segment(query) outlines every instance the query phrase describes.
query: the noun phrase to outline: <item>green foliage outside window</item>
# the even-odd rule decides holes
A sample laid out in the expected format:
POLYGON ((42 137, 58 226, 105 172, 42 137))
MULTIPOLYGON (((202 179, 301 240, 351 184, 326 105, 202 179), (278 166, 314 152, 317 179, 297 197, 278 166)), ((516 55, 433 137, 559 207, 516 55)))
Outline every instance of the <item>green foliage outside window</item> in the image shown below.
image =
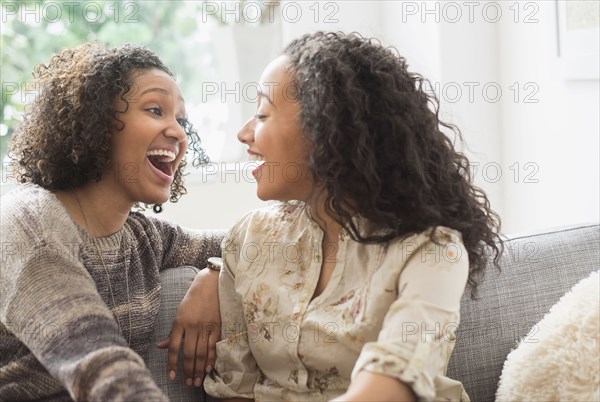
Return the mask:
POLYGON ((88 41, 100 41, 113 46, 129 43, 144 44, 157 53, 176 74, 184 95, 188 100, 191 94, 200 94, 202 82, 212 80, 218 67, 218 61, 213 57, 215 49, 208 33, 210 24, 219 24, 217 18, 201 17, 203 3, 199 1, 169 1, 112 0, 106 1, 2 1, 1 58, 0 62, 2 87, 0 103, 0 160, 5 158, 9 137, 21 119, 25 104, 35 96, 31 89, 27 90, 25 84, 33 79, 31 74, 36 64, 47 62, 52 55, 67 47, 72 47, 88 41))

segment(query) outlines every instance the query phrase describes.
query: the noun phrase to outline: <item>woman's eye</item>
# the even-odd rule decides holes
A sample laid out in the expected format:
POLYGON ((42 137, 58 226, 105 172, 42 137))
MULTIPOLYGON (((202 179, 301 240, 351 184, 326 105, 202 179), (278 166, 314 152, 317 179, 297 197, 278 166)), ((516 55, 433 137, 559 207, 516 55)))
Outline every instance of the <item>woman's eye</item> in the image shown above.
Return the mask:
POLYGON ((186 118, 178 118, 177 121, 180 125, 180 126, 184 128, 184 130, 187 130, 190 124, 188 119, 186 118))
POLYGON ((162 116, 162 109, 159 107, 153 107, 146 110, 158 116, 162 116))
POLYGON ((268 115, 260 114, 256 114, 255 117, 256 119, 261 120, 265 119, 267 116, 268 115))

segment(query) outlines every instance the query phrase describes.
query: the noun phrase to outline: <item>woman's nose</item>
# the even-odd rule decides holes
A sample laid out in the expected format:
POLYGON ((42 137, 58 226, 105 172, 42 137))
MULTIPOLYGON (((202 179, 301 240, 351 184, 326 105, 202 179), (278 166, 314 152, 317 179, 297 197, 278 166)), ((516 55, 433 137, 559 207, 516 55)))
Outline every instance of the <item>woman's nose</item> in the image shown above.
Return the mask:
POLYGON ((252 117, 246 121, 237 134, 237 137, 239 141, 245 144, 246 144, 250 143, 254 141, 254 117, 252 117))
POLYGON ((175 122, 169 125, 165 130, 165 136, 174 139, 179 143, 183 142, 187 142, 187 135, 184 127, 180 123, 179 121, 175 121, 175 122))

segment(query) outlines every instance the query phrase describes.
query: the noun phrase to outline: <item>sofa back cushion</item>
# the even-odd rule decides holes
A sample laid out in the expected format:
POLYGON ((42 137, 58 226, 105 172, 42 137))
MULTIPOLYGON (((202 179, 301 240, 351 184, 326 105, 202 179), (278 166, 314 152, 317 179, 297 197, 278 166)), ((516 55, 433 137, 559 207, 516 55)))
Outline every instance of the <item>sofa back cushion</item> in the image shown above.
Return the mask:
POLYGON ((599 268, 600 260, 600 225, 589 225, 538 234, 515 237, 505 243, 505 250, 500 262, 501 273, 489 263, 486 269, 485 276, 479 287, 477 300, 472 300, 468 291, 461 300, 461 321, 457 334, 457 342, 449 364, 447 375, 462 382, 472 401, 494 401, 498 382, 506 356, 522 338, 524 342, 536 342, 536 331, 533 327, 565 293, 583 278, 599 268))

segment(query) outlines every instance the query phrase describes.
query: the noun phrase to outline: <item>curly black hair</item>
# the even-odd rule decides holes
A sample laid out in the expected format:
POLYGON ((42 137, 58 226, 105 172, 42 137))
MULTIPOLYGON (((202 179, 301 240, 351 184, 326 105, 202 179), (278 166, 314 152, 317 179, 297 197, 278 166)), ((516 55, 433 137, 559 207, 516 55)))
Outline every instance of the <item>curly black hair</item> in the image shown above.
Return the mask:
MULTIPOLYGON (((92 181, 99 181, 104 171, 111 163, 111 141, 115 127, 121 131, 125 126, 118 118, 118 112, 115 108, 115 101, 120 98, 128 106, 125 96, 133 87, 133 73, 141 70, 160 69, 173 78, 173 74, 152 51, 142 46, 128 44, 118 48, 112 48, 100 43, 87 43, 72 49, 66 49, 51 58, 50 63, 37 65, 33 71, 34 86, 38 92, 33 102, 26 107, 23 120, 12 136, 9 148, 9 156, 18 182, 36 184, 51 191, 74 189, 92 181)), ((208 162, 208 157, 200 145, 199 135, 187 121, 184 128, 189 140, 189 148, 193 154, 192 165, 197 166, 208 162)), ((186 191, 183 182, 183 172, 187 163, 184 157, 175 173, 171 189, 170 202, 176 202, 186 191)), ((160 205, 154 205, 154 211, 161 211, 160 205)))
POLYGON ((461 232, 470 263, 468 284, 473 298, 489 257, 493 254, 496 267, 503 247, 499 233, 500 217, 491 209, 486 193, 472 184, 469 160, 455 149, 453 143, 442 131, 446 129, 462 140, 458 127, 439 120, 439 101, 431 90, 431 84, 419 74, 408 71, 406 61, 395 49, 382 46, 377 40, 365 38, 356 33, 347 34, 318 32, 300 37, 289 44, 283 52, 289 59, 294 97, 300 104, 300 118, 304 135, 311 148, 308 165, 315 181, 323 184, 327 213, 345 228, 355 241, 381 243, 420 232, 432 227, 445 226, 461 232), (363 236, 352 219, 352 211, 357 211, 383 231, 363 236))

